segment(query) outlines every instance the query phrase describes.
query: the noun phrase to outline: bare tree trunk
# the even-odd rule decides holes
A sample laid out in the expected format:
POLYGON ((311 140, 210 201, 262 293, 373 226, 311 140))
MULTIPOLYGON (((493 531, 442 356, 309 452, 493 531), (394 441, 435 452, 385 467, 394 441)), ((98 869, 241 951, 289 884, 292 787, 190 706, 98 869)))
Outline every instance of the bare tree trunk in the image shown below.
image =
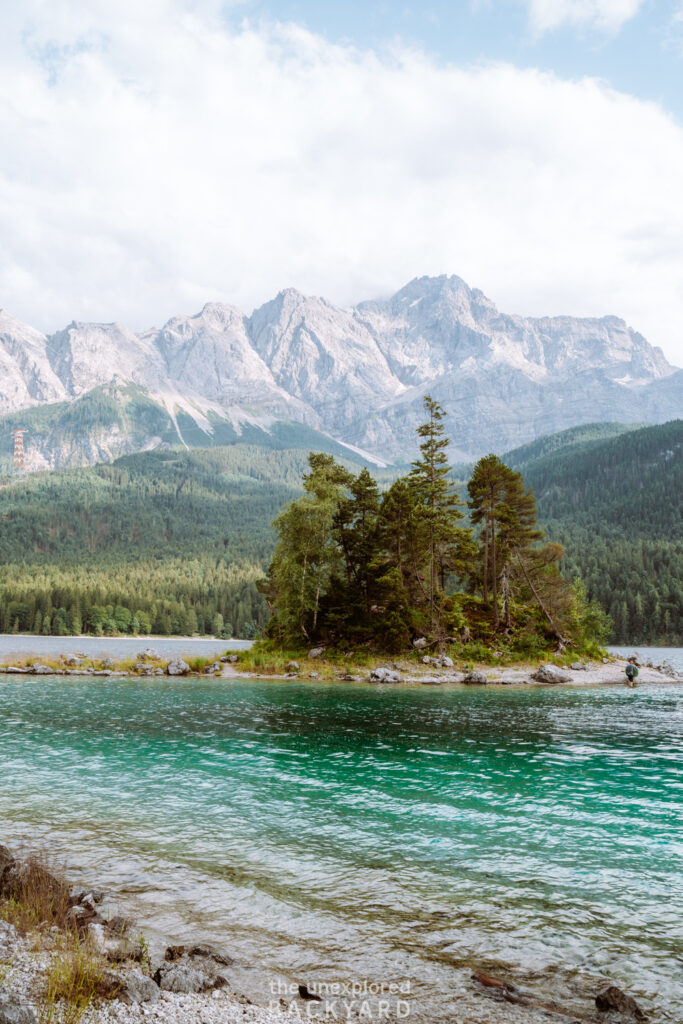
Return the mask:
POLYGON ((485 606, 488 606, 488 550, 489 546, 488 542, 489 536, 489 527, 488 518, 485 518, 484 535, 484 557, 483 580, 483 601, 485 606))
POLYGON ((305 586, 307 573, 308 559, 307 552, 304 557, 303 570, 301 579, 300 598, 300 627, 303 634, 308 640, 308 633, 305 626, 304 610, 305 606, 304 602, 305 596, 305 586))
POLYGON ((501 591, 503 599, 504 611, 506 628, 511 629, 510 598, 510 587, 507 569, 507 561, 503 566, 501 578, 501 591))
POLYGON ((491 525, 491 549, 492 571, 492 585, 494 613, 494 629, 497 630, 499 625, 498 588, 496 554, 495 519, 492 518, 491 525))
POLYGON ((320 586, 318 585, 316 592, 314 609, 313 622, 312 626, 314 636, 317 626, 317 621, 319 606, 320 590, 320 586))
POLYGON ((548 621, 556 637, 561 644, 565 644, 566 640, 559 630, 547 608, 545 606, 540 595, 534 586, 532 581, 518 552, 517 553, 517 560, 521 568, 527 583, 530 588, 535 599, 541 610, 548 621))

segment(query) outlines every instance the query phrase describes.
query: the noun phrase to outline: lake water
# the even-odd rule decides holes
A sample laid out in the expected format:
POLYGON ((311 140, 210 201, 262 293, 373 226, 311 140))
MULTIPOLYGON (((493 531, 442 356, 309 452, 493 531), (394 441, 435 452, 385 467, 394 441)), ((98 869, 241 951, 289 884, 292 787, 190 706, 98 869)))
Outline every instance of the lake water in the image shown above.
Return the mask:
POLYGON ((639 660, 644 662, 649 661, 654 665, 658 665, 667 660, 678 672, 683 672, 683 648, 679 647, 674 648, 660 647, 645 647, 641 646, 621 647, 609 646, 608 651, 621 657, 627 657, 635 653, 639 656, 639 660))
POLYGON ((11 657, 28 656, 32 655, 50 657, 81 652, 86 656, 99 658, 110 656, 120 660, 133 656, 147 648, 152 648, 165 657, 181 656, 185 655, 211 657, 223 654, 227 650, 234 651, 248 649, 252 641, 185 637, 118 637, 70 636, 62 637, 13 634, 0 634, 0 658, 4 661, 11 657))
POLYGON ((73 875, 118 893, 148 928, 178 939, 194 936, 213 939, 263 976, 310 982, 364 979, 409 983, 418 1006, 410 1020, 452 1022, 457 986, 473 966, 514 978, 536 991, 566 1000, 583 980, 605 975, 629 991, 661 1022, 683 1020, 683 688, 672 683, 638 687, 424 690, 291 682, 111 679, 0 677, 0 841, 39 840, 64 856, 73 875))

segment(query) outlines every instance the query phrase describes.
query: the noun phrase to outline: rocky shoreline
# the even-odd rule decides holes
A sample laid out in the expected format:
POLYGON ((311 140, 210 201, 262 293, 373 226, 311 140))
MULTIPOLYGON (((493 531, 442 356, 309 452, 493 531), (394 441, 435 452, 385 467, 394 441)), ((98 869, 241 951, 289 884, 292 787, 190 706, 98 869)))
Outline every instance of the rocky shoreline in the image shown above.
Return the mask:
MULTIPOLYGON (((42 858, 17 856, 0 844, 0 1024, 133 1024, 143 1019, 174 1024, 286 1024, 308 1018, 323 1021, 430 1021, 430 1016, 406 998, 381 1001, 365 997, 332 998, 329 993, 318 994, 314 983, 302 981, 283 988, 288 998, 272 998, 267 1005, 259 1005, 236 987, 234 969, 244 968, 226 951, 204 942, 168 945, 160 956, 151 953, 145 935, 128 918, 109 910, 104 892, 71 885, 42 858), (67 975, 78 980, 66 991, 63 983, 67 975)), ((490 974, 474 965, 453 969, 453 1011, 448 1024, 640 1024, 658 1017, 648 1017, 636 1001, 605 977, 572 978, 561 1001, 533 991, 517 977, 490 974)))
MULTIPOLYGON (((626 684, 626 659, 611 656, 598 661, 581 660, 564 667, 552 662, 496 667, 480 664, 463 664, 459 669, 450 656, 421 654, 419 658, 399 658, 382 664, 378 658, 374 667, 359 667, 352 670, 340 669, 338 662, 327 659, 325 648, 312 648, 306 656, 286 663, 283 671, 252 671, 242 668, 239 654, 228 654, 195 667, 180 657, 165 659, 155 649, 147 648, 128 661, 118 662, 111 658, 93 659, 81 653, 62 654, 59 659, 40 660, 29 658, 22 664, 0 665, 0 674, 40 676, 47 675, 103 677, 120 676, 158 677, 207 677, 227 679, 267 679, 336 680, 341 682, 383 685, 409 684, 426 686, 457 685, 475 686, 566 685, 584 686, 626 684)), ((639 669, 638 683, 682 682, 683 676, 667 660, 658 665, 636 659, 639 669)))
MULTIPOLYGON (((326 662, 324 649, 317 648, 310 651, 307 658, 289 662, 284 673, 243 671, 233 663, 239 660, 235 657, 227 658, 221 674, 223 678, 322 679, 335 679, 342 682, 393 685, 401 684, 431 686, 461 685, 468 686, 545 686, 562 685, 585 686, 626 684, 626 659, 611 657, 596 661, 575 662, 566 667, 549 662, 502 667, 493 667, 481 664, 462 666, 459 670, 451 657, 423 655, 420 660, 397 659, 371 668, 348 672, 339 670, 337 664, 326 662)), ((683 675, 666 661, 658 665, 638 661, 639 673, 637 683, 667 683, 683 681, 683 675)))

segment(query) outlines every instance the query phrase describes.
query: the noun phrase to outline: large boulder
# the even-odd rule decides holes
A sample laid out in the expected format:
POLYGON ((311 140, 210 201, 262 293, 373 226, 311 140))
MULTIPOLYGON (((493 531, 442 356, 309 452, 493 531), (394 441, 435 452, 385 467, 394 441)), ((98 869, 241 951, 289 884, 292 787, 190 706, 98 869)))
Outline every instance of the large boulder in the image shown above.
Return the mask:
POLYGON ((97 994, 107 999, 117 999, 128 1005, 137 1005, 148 1002, 155 1003, 160 999, 160 988, 153 979, 137 971, 121 974, 111 971, 104 971, 97 986, 97 994))
POLYGON ((326 650, 322 647, 316 647, 311 649, 310 649, 308 653, 308 657, 314 659, 323 656, 326 650))
POLYGON ((186 962, 163 964, 158 968, 153 979, 162 991, 177 993, 198 993, 209 991, 215 987, 212 980, 207 974, 186 962))
POLYGON ((487 684, 488 680, 486 675, 478 671, 471 671, 464 676, 463 683, 467 685, 483 685, 487 684))
POLYGON ((160 655, 155 649, 147 648, 143 651, 138 653, 137 656, 138 660, 142 661, 146 661, 148 660, 152 661, 160 659, 160 655))
POLYGON ((37 1024, 37 1016, 34 1008, 28 1003, 19 997, 6 993, 0 992, 0 1024, 37 1024))
POLYGON ((531 675, 531 678, 541 683, 554 684, 569 682, 571 681, 571 676, 561 670, 550 662, 539 667, 537 671, 531 675))
POLYGON ((54 669, 46 665, 39 663, 35 663, 32 667, 31 671, 33 675, 56 674, 62 674, 54 669))
POLYGON ((123 1002, 130 1005, 148 1002, 156 1003, 160 997, 160 989, 154 980, 138 971, 128 973, 125 977, 125 984, 118 997, 123 1002))
POLYGON ((416 650, 420 650, 426 648, 428 642, 425 637, 420 637, 413 640, 413 646, 416 650))
POLYGON ((182 659, 180 657, 176 657, 169 662, 166 668, 166 671, 169 676, 182 676, 188 674, 190 671, 190 666, 182 659))
POLYGON ((378 683, 386 683, 393 684, 402 682, 402 678, 399 672, 385 667, 379 667, 372 670, 370 674, 370 681, 378 683))

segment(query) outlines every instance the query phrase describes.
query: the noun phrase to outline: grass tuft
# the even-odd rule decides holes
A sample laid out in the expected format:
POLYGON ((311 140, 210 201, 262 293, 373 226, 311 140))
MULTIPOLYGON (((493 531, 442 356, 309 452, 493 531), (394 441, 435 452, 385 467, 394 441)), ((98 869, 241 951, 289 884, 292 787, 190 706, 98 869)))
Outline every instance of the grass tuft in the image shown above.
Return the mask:
POLYGON ((0 906, 0 915, 24 935, 40 927, 57 925, 61 930, 68 927, 67 915, 69 908, 70 887, 59 870, 44 855, 34 854, 15 864, 6 878, 3 886, 5 900, 0 906))
MULTIPOLYGON (((52 959, 45 982, 45 987, 39 1002, 39 1024, 79 1024, 86 1012, 103 989, 104 983, 105 960, 86 943, 79 943, 77 936, 67 935, 52 959)), ((108 992, 111 999, 116 992, 108 992)))

